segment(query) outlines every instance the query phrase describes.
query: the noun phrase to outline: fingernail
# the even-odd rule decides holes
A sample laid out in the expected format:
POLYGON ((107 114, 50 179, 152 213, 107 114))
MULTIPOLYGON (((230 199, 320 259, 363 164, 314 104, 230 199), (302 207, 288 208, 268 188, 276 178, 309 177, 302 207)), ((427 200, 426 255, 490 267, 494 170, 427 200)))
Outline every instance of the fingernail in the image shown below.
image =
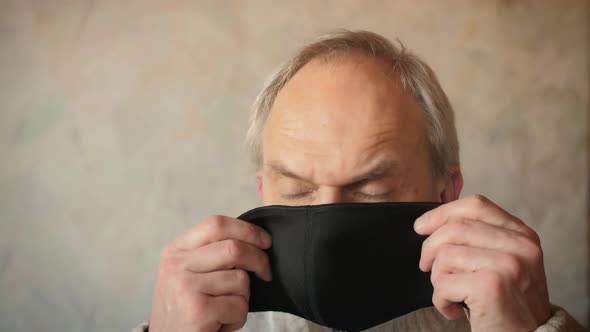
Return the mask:
POLYGON ((270 235, 265 231, 261 231, 260 234, 260 238, 263 245, 263 246, 268 247, 270 247, 272 243, 272 241, 270 235))

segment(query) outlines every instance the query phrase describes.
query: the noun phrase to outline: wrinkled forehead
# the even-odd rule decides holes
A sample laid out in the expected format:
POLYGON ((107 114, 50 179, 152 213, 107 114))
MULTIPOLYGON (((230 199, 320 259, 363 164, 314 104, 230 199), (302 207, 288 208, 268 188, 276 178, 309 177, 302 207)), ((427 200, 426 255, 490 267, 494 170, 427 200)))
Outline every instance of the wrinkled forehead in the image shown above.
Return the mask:
POLYGON ((425 121, 424 116, 414 97, 404 89, 398 77, 387 64, 376 59, 358 55, 348 60, 328 61, 324 59, 313 60, 304 66, 285 86, 278 94, 263 131, 263 162, 272 159, 283 159, 298 160, 302 163, 319 162, 324 165, 333 165, 346 168, 352 168, 376 158, 382 158, 381 154, 390 154, 397 158, 403 158, 425 142, 425 121))

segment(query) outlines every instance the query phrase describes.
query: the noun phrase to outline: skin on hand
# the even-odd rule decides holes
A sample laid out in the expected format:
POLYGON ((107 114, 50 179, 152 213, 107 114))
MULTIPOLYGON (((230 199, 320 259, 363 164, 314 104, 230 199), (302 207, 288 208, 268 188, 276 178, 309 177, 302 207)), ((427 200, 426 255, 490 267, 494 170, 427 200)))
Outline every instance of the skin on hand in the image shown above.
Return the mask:
POLYGON ((462 315, 462 309, 458 303, 463 302, 469 307, 472 331, 533 331, 551 316, 547 286, 543 263, 543 256, 538 235, 519 219, 505 211, 483 196, 476 195, 449 203, 426 213, 415 222, 415 229, 419 234, 430 235, 423 244, 420 267, 423 271, 432 271, 431 278, 434 288, 433 302, 440 312, 449 319, 456 319, 462 315))
POLYGON ((271 274, 267 256, 262 250, 270 247, 271 243, 270 235, 260 228, 247 222, 224 216, 211 216, 181 235, 163 250, 161 257, 160 268, 155 288, 150 321, 150 331, 235 331, 244 325, 248 311, 249 289, 249 274, 245 271, 251 271, 264 280, 271 280, 271 274))

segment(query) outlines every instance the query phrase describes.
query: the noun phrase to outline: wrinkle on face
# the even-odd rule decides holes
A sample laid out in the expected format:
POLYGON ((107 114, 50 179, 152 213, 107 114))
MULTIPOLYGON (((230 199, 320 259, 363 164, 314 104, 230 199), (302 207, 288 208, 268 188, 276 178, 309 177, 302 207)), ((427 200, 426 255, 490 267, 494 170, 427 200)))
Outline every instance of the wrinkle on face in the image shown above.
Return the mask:
MULTIPOLYGON (((314 59, 302 68, 286 85, 278 95, 266 123, 263 133, 263 163, 279 161, 298 175, 299 179, 317 191, 321 189, 344 190, 353 178, 383 160, 394 160, 399 168, 381 186, 397 187, 397 197, 410 199, 431 196, 432 186, 431 164, 426 136, 426 124, 424 116, 414 97, 403 89, 398 77, 393 76, 385 63, 363 56, 352 56, 350 60, 331 63, 314 59)), ((280 189, 277 185, 282 177, 263 166, 264 202, 275 205, 280 194, 273 191, 280 189)))

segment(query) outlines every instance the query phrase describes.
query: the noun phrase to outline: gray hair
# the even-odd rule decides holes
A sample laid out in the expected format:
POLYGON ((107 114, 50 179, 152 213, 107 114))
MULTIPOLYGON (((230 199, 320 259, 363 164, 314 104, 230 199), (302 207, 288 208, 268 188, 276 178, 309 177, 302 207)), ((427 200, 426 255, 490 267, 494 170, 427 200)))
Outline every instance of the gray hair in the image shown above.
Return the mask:
POLYGON ((392 43, 383 36, 367 31, 359 31, 339 30, 321 36, 299 50, 294 57, 280 66, 276 72, 265 85, 263 89, 256 99, 252 110, 246 139, 253 161, 259 170, 262 166, 262 132, 268 115, 279 92, 300 69, 314 58, 331 56, 338 53, 350 53, 355 52, 376 57, 384 61, 399 75, 402 85, 406 89, 415 97, 426 116, 434 176, 441 177, 449 176, 451 166, 459 164, 459 148, 452 107, 446 95, 442 89, 434 72, 424 61, 408 50, 398 41, 399 46, 392 43))

